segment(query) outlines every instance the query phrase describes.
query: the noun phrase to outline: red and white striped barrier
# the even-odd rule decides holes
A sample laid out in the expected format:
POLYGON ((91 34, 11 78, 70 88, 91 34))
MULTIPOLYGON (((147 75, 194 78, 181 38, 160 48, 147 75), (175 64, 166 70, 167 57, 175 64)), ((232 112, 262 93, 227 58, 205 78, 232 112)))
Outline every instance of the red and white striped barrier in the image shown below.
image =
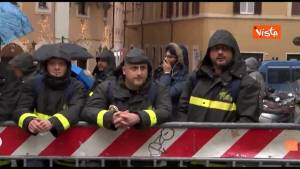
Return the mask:
POLYGON ((298 147, 300 138, 300 130, 272 129, 230 129, 208 128, 152 128, 141 130, 134 129, 113 131, 102 128, 78 126, 71 128, 56 138, 50 133, 46 133, 43 135, 32 136, 15 126, 10 127, 0 127, 0 156, 14 156, 21 155, 44 156, 50 156, 95 157, 99 156, 104 157, 149 157, 153 156, 157 157, 208 158, 263 158, 268 159, 272 158, 281 159, 300 159, 300 151, 298 147))

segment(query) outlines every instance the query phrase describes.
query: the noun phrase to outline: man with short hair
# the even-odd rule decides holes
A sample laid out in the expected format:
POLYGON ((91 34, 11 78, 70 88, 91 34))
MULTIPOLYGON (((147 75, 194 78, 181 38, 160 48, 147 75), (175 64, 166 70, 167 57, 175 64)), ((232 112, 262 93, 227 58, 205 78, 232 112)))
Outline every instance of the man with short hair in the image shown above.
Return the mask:
POLYGON ((115 130, 119 128, 131 128, 129 127, 142 128, 150 127, 168 121, 171 113, 171 103, 170 96, 167 89, 151 79, 151 65, 148 59, 142 50, 137 48, 132 48, 127 54, 124 61, 118 69, 122 69, 122 75, 117 76, 115 80, 109 80, 97 85, 94 91, 90 93, 85 106, 81 114, 85 121, 96 124, 100 127, 103 127, 115 130), (114 107, 114 111, 109 110, 109 107, 114 107))

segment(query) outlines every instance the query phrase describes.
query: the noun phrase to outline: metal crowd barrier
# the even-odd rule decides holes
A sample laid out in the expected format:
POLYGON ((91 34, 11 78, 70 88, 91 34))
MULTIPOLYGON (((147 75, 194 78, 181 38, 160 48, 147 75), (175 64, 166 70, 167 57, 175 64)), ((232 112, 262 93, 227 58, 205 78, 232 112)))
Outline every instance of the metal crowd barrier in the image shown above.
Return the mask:
POLYGON ((16 126, 14 122, 9 121, 0 123, 0 159, 12 160, 11 167, 17 166, 17 162, 26 168, 28 160, 37 159, 49 161, 49 167, 53 167, 54 161, 59 159, 68 160, 74 160, 76 167, 85 167, 93 165, 101 167, 108 166, 110 161, 115 160, 119 165, 129 167, 138 165, 156 167, 174 165, 182 167, 202 165, 203 166, 229 166, 233 167, 250 166, 260 167, 263 166, 273 167, 282 166, 300 166, 300 151, 299 147, 300 137, 300 125, 291 123, 205 123, 183 122, 169 122, 152 128, 144 129, 125 129, 114 131, 102 128, 82 122, 64 132, 56 138, 50 133, 45 133, 36 136, 32 136, 16 126))

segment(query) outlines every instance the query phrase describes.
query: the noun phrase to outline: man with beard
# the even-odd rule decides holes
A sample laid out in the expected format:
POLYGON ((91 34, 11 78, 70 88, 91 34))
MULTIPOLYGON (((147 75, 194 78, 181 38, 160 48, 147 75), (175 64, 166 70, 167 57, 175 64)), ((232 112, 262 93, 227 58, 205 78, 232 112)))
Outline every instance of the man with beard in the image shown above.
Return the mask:
POLYGON ((217 30, 212 36, 209 41, 207 52, 200 67, 191 74, 187 81, 180 99, 180 111, 183 113, 187 113, 187 121, 200 122, 258 122, 258 119, 261 112, 259 97, 260 88, 258 83, 252 78, 248 74, 246 70, 246 66, 240 56, 240 52, 239 47, 235 39, 231 33, 225 30, 217 30))
POLYGON ((108 79, 112 79, 114 78, 114 74, 113 74, 116 67, 115 61, 115 57, 112 51, 111 51, 105 47, 101 52, 99 55, 97 52, 96 61, 97 65, 95 67, 92 74, 95 78, 95 81, 91 90, 92 90, 99 84, 108 79))

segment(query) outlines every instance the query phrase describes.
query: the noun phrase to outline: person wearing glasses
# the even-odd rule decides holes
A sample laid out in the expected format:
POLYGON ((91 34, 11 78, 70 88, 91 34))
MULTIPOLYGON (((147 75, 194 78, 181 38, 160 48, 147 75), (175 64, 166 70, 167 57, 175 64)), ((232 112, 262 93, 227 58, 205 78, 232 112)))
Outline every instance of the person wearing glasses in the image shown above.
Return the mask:
POLYGON ((185 121, 186 117, 184 114, 179 114, 178 112, 178 108, 179 98, 182 92, 183 87, 184 83, 188 76, 188 53, 185 47, 172 42, 167 45, 165 52, 165 56, 163 60, 161 65, 156 69, 153 77, 157 81, 163 85, 169 88, 169 92, 171 96, 172 102, 172 115, 171 120, 174 121, 185 121))

